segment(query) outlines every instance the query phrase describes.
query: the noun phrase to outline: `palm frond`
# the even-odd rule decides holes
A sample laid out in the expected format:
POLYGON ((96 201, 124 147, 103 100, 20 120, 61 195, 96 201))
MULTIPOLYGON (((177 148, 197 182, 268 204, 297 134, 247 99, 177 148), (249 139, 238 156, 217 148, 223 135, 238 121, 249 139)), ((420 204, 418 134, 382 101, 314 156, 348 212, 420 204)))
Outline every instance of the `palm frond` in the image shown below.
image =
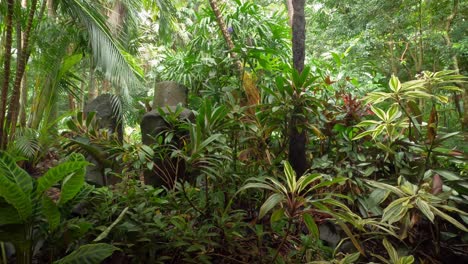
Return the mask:
POLYGON ((63 0, 62 3, 66 11, 73 17, 78 19, 86 28, 88 32, 93 53, 98 68, 102 70, 106 78, 119 88, 118 92, 122 95, 125 100, 130 100, 130 92, 136 90, 142 86, 141 81, 143 78, 143 73, 134 60, 132 56, 125 51, 122 46, 112 35, 107 25, 104 17, 97 8, 88 3, 88 1, 78 0, 63 0))
POLYGON ((39 141, 39 134, 37 130, 29 128, 23 127, 24 128, 19 128, 15 135, 15 139, 14 143, 9 146, 9 153, 15 153, 15 155, 29 159, 33 159, 40 151, 42 149, 41 145, 39 141))

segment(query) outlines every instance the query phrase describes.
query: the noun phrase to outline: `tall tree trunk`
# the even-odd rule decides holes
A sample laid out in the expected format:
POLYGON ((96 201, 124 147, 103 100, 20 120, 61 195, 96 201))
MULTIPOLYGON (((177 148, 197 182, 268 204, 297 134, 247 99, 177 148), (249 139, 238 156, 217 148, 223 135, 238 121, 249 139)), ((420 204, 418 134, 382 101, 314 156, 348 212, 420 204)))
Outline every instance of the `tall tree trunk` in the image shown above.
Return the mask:
POLYGON ((117 0, 114 5, 112 9, 109 13, 108 16, 107 22, 110 29, 114 36, 118 36, 122 31, 124 23, 124 19, 126 15, 127 11, 127 9, 125 5, 119 0, 117 0))
MULTIPOLYGON (((242 63, 238 56, 234 51, 235 46, 232 39, 218 6, 216 0, 209 0, 212 9, 215 15, 218 26, 222 33, 224 39, 229 50, 230 55, 234 61, 235 66, 239 74, 241 82, 242 87, 246 95, 241 97, 241 104, 249 106, 253 106, 257 105, 260 101, 260 94, 256 85, 254 78, 250 73, 245 71, 242 63)), ((251 115, 255 115, 255 109, 252 107, 247 109, 247 112, 251 115)))
MULTIPOLYGON (((308 167, 306 156, 307 135, 305 125, 306 120, 302 117, 303 109, 303 105, 296 105, 291 117, 289 124, 289 155, 288 160, 295 171, 298 177, 304 174, 308 167)), ((305 50, 305 16, 304 12, 305 4, 305 0, 292 0, 293 8, 292 38, 293 60, 293 65, 295 70, 300 73, 304 70, 305 50)), ((299 99, 301 92, 303 92, 295 90, 293 101, 299 99)))
POLYGON ((12 20, 13 18, 14 0, 8 0, 7 3, 6 28, 5 50, 4 55, 4 71, 2 88, 1 92, 0 111, 0 146, 2 150, 6 144, 6 139, 8 135, 5 128, 5 121, 6 109, 9 87, 10 81, 10 77, 11 69, 10 71, 11 59, 12 38, 13 32, 13 24, 12 20))
POLYGON ((231 56, 235 61, 235 63, 236 67, 241 75, 243 71, 243 67, 241 62, 238 58, 237 54, 233 51, 235 47, 230 34, 225 23, 221 13, 218 7, 216 0, 209 0, 210 4, 211 7, 215 15, 217 23, 221 31, 229 50, 231 56))
POLYGON ((304 11, 305 7, 305 0, 292 0, 294 13, 293 14, 292 37, 293 61, 294 68, 300 73, 303 71, 305 58, 305 15, 304 11))
POLYGON ((56 13, 54 7, 54 0, 47 0, 47 13, 49 18, 51 18, 55 19, 56 15, 56 13))
POLYGON ((293 19, 293 13, 294 13, 292 0, 286 0, 286 4, 288 13, 288 19, 289 17, 288 23, 289 21, 289 26, 292 27, 293 19))
POLYGON ((422 20, 423 12, 423 1, 421 0, 419 2, 419 26, 418 24, 419 29, 418 36, 419 34, 418 43, 418 58, 416 66, 416 72, 419 73, 422 71, 423 61, 424 55, 423 36, 422 20))
MULTIPOLYGON (((7 128, 9 127, 10 140, 14 136, 17 122, 18 118, 21 83, 26 67, 27 61, 29 57, 30 53, 29 47, 30 35, 33 22, 36 11, 37 4, 38 0, 32 0, 27 20, 26 27, 24 31, 23 45, 23 49, 21 54, 18 58, 17 68, 12 94, 9 105, 9 110, 7 116, 7 128)), ((1 142, 5 145, 8 142, 1 142)))
MULTIPOLYGON (((21 83, 20 93, 21 91, 20 98, 19 120, 20 127, 21 126, 26 126, 26 108, 28 96, 27 78, 27 74, 24 74, 21 83)), ((23 50, 24 42, 24 32, 21 31, 21 25, 18 25, 18 30, 17 34, 20 33, 18 37, 18 43, 21 43, 21 49, 19 50, 23 50)), ((21 7, 25 9, 27 8, 27 0, 22 0, 21 3, 21 7)))
MULTIPOLYGON (((459 105, 459 100, 454 100, 457 105, 456 106, 459 113, 460 120, 462 125, 462 129, 465 133, 465 141, 468 141, 468 91, 467 87, 465 83, 459 83, 458 85, 463 91, 463 115, 461 112, 461 108, 459 105)), ((450 33, 453 21, 458 13, 459 4, 459 0, 453 0, 452 13, 447 17, 444 30, 444 39, 448 48, 452 50, 452 43, 450 33)), ((459 75, 460 73, 459 63, 456 54, 452 54, 452 62, 453 68, 459 75)))
POLYGON ((22 127, 26 126, 26 113, 28 98, 28 91, 27 80, 27 76, 26 73, 23 77, 21 84, 21 91, 20 104, 19 123, 22 127))

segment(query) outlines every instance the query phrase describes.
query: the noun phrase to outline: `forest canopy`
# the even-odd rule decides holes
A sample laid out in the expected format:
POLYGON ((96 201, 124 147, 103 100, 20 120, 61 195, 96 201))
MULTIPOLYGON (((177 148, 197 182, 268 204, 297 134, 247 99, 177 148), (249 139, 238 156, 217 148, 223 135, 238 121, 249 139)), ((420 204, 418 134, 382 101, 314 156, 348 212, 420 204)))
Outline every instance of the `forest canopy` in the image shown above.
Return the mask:
POLYGON ((222 0, 0 0, 0 263, 404 263, 468 263, 468 35, 468 1, 453 0, 222 0))

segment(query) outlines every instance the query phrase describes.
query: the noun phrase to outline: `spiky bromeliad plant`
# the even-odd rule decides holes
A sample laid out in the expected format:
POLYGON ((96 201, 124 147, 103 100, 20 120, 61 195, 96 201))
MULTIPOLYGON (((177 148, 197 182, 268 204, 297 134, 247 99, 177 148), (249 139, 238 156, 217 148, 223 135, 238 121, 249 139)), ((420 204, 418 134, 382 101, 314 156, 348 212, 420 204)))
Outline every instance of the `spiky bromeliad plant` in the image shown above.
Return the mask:
MULTIPOLYGON (((84 187, 86 166, 89 164, 81 154, 73 154, 64 162, 48 170, 43 176, 36 180, 16 164, 15 160, 5 152, 0 152, 0 241, 10 242, 14 244, 16 252, 16 264, 32 263, 32 255, 41 232, 38 227, 45 221, 48 225, 48 232, 53 232, 60 224, 64 213, 76 196, 81 196, 82 192, 86 192, 84 187), (50 189, 60 183, 60 196, 57 201, 52 200, 47 194, 50 189)), ((78 261, 74 263, 98 263, 110 255, 117 248, 106 244, 94 244, 81 247, 71 254, 58 262, 65 263, 78 261)))

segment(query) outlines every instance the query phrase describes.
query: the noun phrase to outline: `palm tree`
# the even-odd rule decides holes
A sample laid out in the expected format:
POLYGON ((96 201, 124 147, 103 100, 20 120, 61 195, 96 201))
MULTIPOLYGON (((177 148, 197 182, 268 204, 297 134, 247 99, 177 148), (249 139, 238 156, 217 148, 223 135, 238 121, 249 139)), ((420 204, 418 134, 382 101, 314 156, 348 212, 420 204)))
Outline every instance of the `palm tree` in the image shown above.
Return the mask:
MULTIPOLYGON (((112 34, 106 23, 106 17, 100 13, 102 6, 95 2, 80 0, 63 0, 58 3, 58 18, 48 19, 49 25, 58 22, 57 26, 63 26, 67 23, 59 23, 67 20, 72 22, 79 30, 75 32, 79 34, 83 32, 87 34, 86 38, 89 38, 91 50, 96 66, 100 68, 108 79, 118 87, 118 92, 128 99, 130 90, 141 87, 140 81, 142 78, 140 71, 122 45, 112 34)), ((37 9, 38 0, 34 0, 30 6, 27 21, 27 25, 24 31, 22 56, 18 59, 16 75, 10 103, 8 109, 8 126, 2 130, 4 140, 8 129, 13 136, 16 125, 18 116, 19 87, 23 76, 31 49, 27 46, 32 46, 36 43, 28 43, 31 35, 38 33, 39 27, 32 27, 33 24, 42 23, 42 16, 47 3, 48 9, 48 14, 55 13, 51 0, 43 1, 38 12, 37 9)), ((35 114, 30 121, 31 127, 38 127, 46 112, 50 112, 50 108, 55 102, 43 101, 58 97, 52 95, 57 94, 57 84, 62 80, 50 80, 47 82, 43 82, 43 86, 35 94, 51 95, 45 98, 35 97, 35 114)), ((2 100, 6 100, 8 91, 9 83, 5 85, 9 78, 5 78, 2 88, 8 90, 2 94, 2 100)), ((62 57, 58 57, 56 61, 60 67, 63 63, 64 55, 71 56, 74 54, 59 52, 62 57)), ((76 47, 77 42, 64 47, 68 50, 70 45, 75 46, 75 51, 80 52, 80 49, 76 47)), ((6 102, 0 109, 4 114, 6 110, 6 102)), ((10 65, 7 65, 4 72, 9 73, 10 65)), ((63 77, 63 74, 59 75, 55 74, 55 77, 63 77)), ((64 34, 70 33, 70 31, 64 30, 64 34)), ((54 78, 53 74, 47 78, 54 78)), ((56 69, 55 73, 60 72, 56 69)), ((6 143, 5 139, 3 147, 6 143)))

